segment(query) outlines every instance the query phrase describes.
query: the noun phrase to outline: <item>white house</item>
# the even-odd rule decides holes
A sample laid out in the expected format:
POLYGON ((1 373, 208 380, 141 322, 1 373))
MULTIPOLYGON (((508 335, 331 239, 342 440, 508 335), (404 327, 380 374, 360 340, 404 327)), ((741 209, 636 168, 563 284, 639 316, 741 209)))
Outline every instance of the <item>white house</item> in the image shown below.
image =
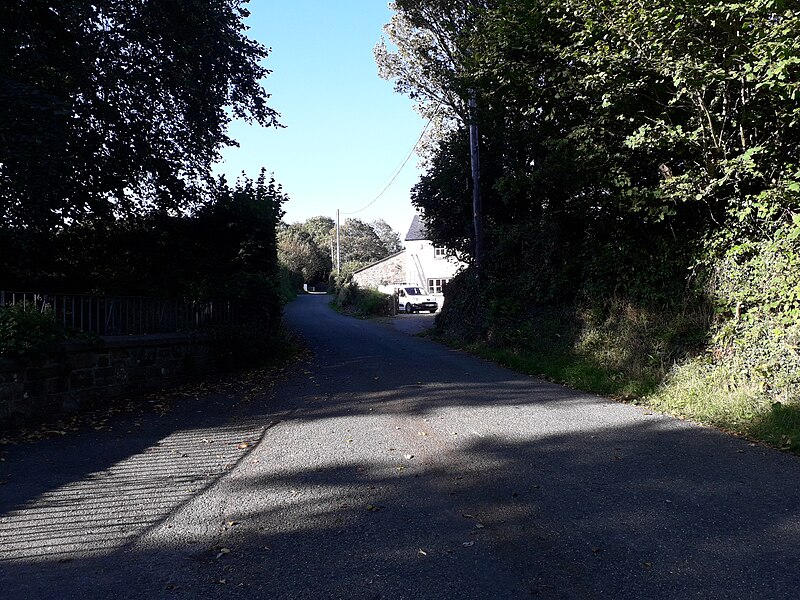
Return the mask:
POLYGON ((382 260, 367 266, 355 272, 352 280, 362 287, 382 288, 387 287, 398 287, 402 285, 413 285, 421 288, 430 294, 438 296, 443 299, 443 288, 465 264, 449 255, 445 247, 435 246, 427 237, 424 225, 419 215, 415 215, 405 237, 405 249, 382 260))
POLYGON ((405 238, 406 270, 406 282, 420 286, 430 294, 443 295, 443 287, 466 265, 448 254, 447 249, 443 246, 435 246, 428 238, 423 221, 419 215, 415 215, 405 238))

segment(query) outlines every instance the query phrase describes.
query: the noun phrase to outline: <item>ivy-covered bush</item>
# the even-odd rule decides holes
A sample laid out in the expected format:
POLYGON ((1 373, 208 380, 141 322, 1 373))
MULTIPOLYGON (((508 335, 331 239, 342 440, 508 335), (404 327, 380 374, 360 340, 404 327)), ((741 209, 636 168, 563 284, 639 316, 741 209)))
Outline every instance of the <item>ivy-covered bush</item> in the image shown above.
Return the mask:
POLYGON ((711 349, 717 362, 735 366, 736 380, 746 379, 765 391, 775 400, 800 400, 800 217, 796 217, 793 225, 779 229, 770 239, 738 245, 731 249, 717 266, 714 295, 723 319, 715 334, 711 349))

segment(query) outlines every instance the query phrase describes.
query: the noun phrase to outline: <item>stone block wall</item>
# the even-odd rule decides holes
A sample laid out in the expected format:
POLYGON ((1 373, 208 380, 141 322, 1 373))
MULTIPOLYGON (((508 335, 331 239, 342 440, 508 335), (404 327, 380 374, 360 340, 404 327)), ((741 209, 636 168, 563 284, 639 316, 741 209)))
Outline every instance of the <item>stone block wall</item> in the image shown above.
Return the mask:
POLYGON ((86 342, 66 342, 46 356, 33 361, 0 360, 0 426, 13 421, 23 421, 47 418, 97 405, 113 397, 128 393, 159 388, 197 374, 215 370, 217 366, 217 356, 213 346, 208 339, 191 334, 166 334, 142 336, 108 337, 98 344, 86 342))
POLYGON ((402 251, 396 254, 362 269, 353 274, 353 281, 363 288, 372 288, 376 289, 380 286, 395 283, 401 283, 405 281, 406 263, 405 251, 402 251))

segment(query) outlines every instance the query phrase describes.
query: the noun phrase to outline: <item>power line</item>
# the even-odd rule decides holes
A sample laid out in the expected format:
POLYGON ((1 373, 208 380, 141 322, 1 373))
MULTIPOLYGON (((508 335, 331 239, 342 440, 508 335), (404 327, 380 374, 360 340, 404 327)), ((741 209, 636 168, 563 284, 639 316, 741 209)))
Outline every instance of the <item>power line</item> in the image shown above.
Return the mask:
POLYGON ((415 143, 399 167, 394 172, 389 181, 379 193, 365 206, 353 212, 342 212, 341 215, 355 215, 365 210, 375 203, 388 189, 400 174, 419 144, 431 123, 432 122, 432 118, 430 118, 415 143))

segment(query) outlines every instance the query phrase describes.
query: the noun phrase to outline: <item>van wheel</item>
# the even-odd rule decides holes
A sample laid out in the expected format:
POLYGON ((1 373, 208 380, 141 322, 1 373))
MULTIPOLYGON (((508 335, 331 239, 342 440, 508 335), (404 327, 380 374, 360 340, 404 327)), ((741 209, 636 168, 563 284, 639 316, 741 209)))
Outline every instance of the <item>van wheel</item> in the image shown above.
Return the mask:
POLYGON ((412 307, 410 303, 407 303, 405 306, 405 311, 407 314, 411 314, 413 312, 412 307))

